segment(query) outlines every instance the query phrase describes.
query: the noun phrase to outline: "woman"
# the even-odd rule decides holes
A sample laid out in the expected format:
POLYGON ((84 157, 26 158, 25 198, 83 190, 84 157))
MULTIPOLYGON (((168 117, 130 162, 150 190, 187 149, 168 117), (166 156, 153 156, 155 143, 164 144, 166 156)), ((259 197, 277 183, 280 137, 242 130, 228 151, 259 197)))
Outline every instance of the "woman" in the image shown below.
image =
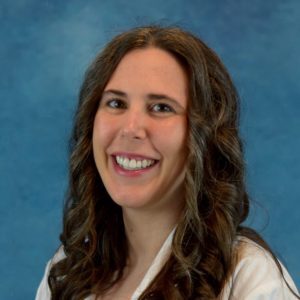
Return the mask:
POLYGON ((69 196, 65 206, 63 231, 61 235, 62 246, 47 266, 44 278, 40 285, 36 299, 260 299, 299 299, 296 288, 287 272, 256 232, 242 225, 248 214, 249 202, 244 183, 244 165, 242 147, 238 131, 238 96, 228 73, 215 53, 196 37, 177 28, 163 28, 154 26, 133 29, 114 38, 96 59, 87 72, 81 91, 71 144, 69 196))

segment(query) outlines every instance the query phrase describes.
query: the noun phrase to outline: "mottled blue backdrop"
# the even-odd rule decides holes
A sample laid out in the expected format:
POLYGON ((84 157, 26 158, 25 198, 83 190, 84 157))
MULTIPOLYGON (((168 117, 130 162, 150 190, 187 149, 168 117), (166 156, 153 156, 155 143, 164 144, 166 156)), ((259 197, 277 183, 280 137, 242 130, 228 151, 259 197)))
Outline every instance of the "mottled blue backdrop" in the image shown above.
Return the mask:
POLYGON ((0 177, 0 250, 0 298, 17 300, 32 299, 43 273, 46 261, 50 258, 59 244, 58 238, 61 226, 62 205, 67 181, 67 142, 70 131, 79 88, 85 69, 98 51, 113 35, 131 27, 143 24, 156 23, 179 25, 201 36, 222 58, 232 74, 242 98, 242 134, 245 141, 249 191, 255 203, 249 222, 261 232, 288 267, 298 286, 300 285, 299 233, 300 189, 300 140, 299 136, 300 124, 300 0, 244 0, 196 1, 170 0, 133 1, 117 0, 80 1, 0 0, 0 7, 0 177))

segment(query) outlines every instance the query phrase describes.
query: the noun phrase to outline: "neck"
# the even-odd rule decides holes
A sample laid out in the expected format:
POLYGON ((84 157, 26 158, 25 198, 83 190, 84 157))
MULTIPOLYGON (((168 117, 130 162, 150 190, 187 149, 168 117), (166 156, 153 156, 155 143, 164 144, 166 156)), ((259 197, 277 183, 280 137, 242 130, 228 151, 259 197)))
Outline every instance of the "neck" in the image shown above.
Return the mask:
POLYGON ((162 212, 156 212, 154 217, 154 214, 148 211, 137 211, 133 209, 123 208, 123 214, 125 229, 129 247, 129 264, 133 266, 140 265, 150 265, 154 259, 166 239, 172 230, 177 224, 179 216, 179 212, 172 211, 172 213, 166 214, 162 212))

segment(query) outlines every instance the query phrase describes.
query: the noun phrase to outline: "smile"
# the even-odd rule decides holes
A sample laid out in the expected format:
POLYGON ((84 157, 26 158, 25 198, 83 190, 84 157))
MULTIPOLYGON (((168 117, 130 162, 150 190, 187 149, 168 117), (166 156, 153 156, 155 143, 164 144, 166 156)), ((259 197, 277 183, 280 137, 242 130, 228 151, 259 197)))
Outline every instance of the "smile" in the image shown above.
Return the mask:
POLYGON ((116 163, 122 168, 126 170, 140 170, 148 168, 155 164, 156 161, 151 159, 136 159, 120 156, 118 154, 115 158, 116 163))

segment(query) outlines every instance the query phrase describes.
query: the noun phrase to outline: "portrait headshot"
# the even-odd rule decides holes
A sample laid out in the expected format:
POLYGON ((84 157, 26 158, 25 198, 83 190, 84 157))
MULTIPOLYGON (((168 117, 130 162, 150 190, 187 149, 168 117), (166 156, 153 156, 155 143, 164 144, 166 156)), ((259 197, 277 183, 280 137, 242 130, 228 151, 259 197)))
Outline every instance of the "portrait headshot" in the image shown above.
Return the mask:
POLYGON ((292 0, 283 3, 276 1, 257 2, 255 7, 247 3, 196 1, 189 3, 166 1, 165 5, 155 0, 150 7, 145 3, 126 4, 119 0, 109 3, 93 1, 89 4, 78 1, 73 4, 43 4, 33 1, 27 6, 21 3, 2 5, 6 17, 3 23, 11 34, 6 38, 3 81, 1 122, 3 155, 1 159, 3 199, 1 206, 2 218, 2 285, 0 296, 5 299, 68 300, 183 300, 202 299, 289 300, 300 299, 298 287, 300 283, 299 262, 299 162, 300 141, 298 137, 300 107, 298 82, 300 62, 298 56, 300 44, 296 39, 300 4, 292 0), (35 20, 31 8, 40 11, 35 20))

